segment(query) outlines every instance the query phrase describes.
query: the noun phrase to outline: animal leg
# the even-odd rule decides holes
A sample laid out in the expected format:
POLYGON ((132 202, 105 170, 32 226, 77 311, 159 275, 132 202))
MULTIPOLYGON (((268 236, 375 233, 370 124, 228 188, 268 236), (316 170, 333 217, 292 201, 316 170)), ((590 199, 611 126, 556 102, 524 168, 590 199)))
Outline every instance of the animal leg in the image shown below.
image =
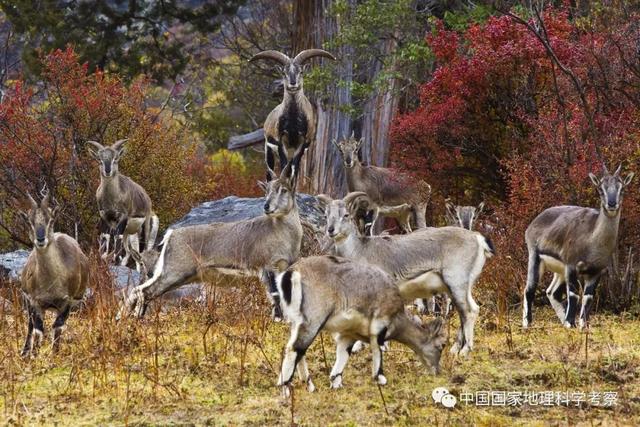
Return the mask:
POLYGON ((26 337, 23 348, 21 354, 22 357, 26 357, 31 353, 32 347, 31 348, 32 342, 32 336, 34 328, 34 319, 36 315, 31 305, 27 301, 27 308, 28 328, 26 337))
POLYGON ((372 375, 374 380, 380 385, 386 385, 387 380, 383 373, 383 354, 380 346, 384 344, 387 327, 383 327, 381 331, 376 334, 370 334, 370 345, 372 356, 372 375))
POLYGON ((273 174, 271 174, 275 172, 275 152, 277 149, 277 143, 270 137, 265 144, 265 161, 267 166, 267 170, 266 181, 268 182, 273 179, 273 174))
POLYGON ((275 322, 281 322, 283 319, 283 314, 280 302, 280 297, 276 286, 276 282, 275 273, 271 270, 266 269, 262 271, 261 280, 266 286, 267 294, 268 298, 272 305, 272 317, 275 322))
POLYGON ((523 299, 523 317, 522 324, 525 329, 529 327, 532 322, 532 307, 536 289, 542 272, 540 256, 534 248, 530 248, 529 251, 527 281, 523 299))
POLYGON ((133 259, 136 265, 136 271, 140 272, 141 262, 141 257, 139 249, 140 245, 139 234, 132 234, 128 236, 128 240, 127 240, 129 248, 129 253, 133 259))
POLYGON ((307 390, 310 392, 315 392, 315 386, 311 378, 306 360, 307 359, 303 356, 299 362, 297 366, 297 371, 300 378, 307 386, 307 390))
MULTIPOLYGON (((44 327, 43 314, 41 310, 30 305, 29 310, 32 323, 32 333, 28 335, 30 335, 30 340, 28 352, 23 356, 32 355, 37 355, 38 350, 42 342, 44 334, 44 327)), ((25 345, 26 348, 26 342, 25 345)))
POLYGON ((593 298, 600 278, 600 274, 590 277, 587 281, 584 291, 582 302, 582 306, 580 315, 579 324, 580 329, 583 329, 588 326, 589 317, 593 302, 593 298))
POLYGON ((458 313, 460 318, 460 326, 457 332, 457 339, 449 351, 453 354, 459 354, 464 355, 469 352, 467 349, 465 354, 462 354, 463 349, 468 348, 467 344, 465 331, 468 323, 471 311, 467 300, 466 293, 459 290, 452 289, 452 302, 458 313))
POLYGON ((565 318, 566 312, 566 305, 560 299, 563 291, 563 287, 565 284, 564 276, 554 273, 552 281, 546 291, 546 294, 553 308, 561 322, 563 322, 565 318))
POLYGON ((54 353, 58 353, 61 337, 62 331, 66 321, 69 315, 71 306, 67 305, 63 310, 59 312, 54 322, 53 327, 53 334, 52 349, 54 353))
POLYGON ((465 344, 459 353, 463 356, 465 356, 473 349, 474 341, 474 334, 475 324, 477 320, 479 313, 479 307, 473 298, 471 292, 472 287, 472 283, 469 283, 467 290, 467 306, 469 307, 469 311, 467 315, 467 319, 464 326, 464 331, 465 344))
POLYGON ((336 359, 330 374, 330 381, 331 383, 330 388, 337 389, 342 387, 342 374, 347 363, 355 342, 351 339, 338 335, 336 339, 336 359))
POLYGON ((311 329, 307 324, 300 323, 293 323, 291 329, 291 333, 290 338, 285 348, 285 353, 280 374, 278 380, 278 386, 288 386, 291 382, 296 366, 304 356, 307 350, 319 332, 320 326, 311 329))
POLYGON ((564 322, 564 327, 570 328, 575 327, 575 318, 579 301, 577 272, 574 268, 567 266, 565 270, 565 274, 567 285, 567 307, 564 322))

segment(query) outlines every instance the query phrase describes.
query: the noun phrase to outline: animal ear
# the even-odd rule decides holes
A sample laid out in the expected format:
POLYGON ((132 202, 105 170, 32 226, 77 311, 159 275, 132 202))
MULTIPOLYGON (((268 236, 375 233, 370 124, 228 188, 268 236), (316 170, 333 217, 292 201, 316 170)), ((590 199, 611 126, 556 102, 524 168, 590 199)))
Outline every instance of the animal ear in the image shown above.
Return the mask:
POLYGON ((483 210, 485 205, 484 202, 482 202, 477 206, 476 211, 476 215, 479 215, 483 210))
POLYGON ((86 141, 87 145, 86 144, 87 149, 92 156, 98 160, 99 160, 98 152, 103 149, 104 149, 104 145, 103 147, 99 142, 88 140, 90 141, 86 141))
POLYGON ((630 172, 625 178, 623 182, 623 185, 626 186, 630 184, 633 179, 635 175, 635 173, 634 172, 630 172))
POLYGON ((51 214, 52 219, 56 219, 58 215, 60 212, 60 205, 57 205, 52 209, 51 214))
POLYGON ((594 185, 597 187, 600 185, 600 180, 597 176, 592 173, 589 173, 589 177, 594 185))
POLYGON ((448 199, 445 202, 445 206, 448 212, 453 215, 454 213, 455 215, 455 207, 453 203, 448 199))
POLYGON ((128 138, 124 138, 126 139, 121 139, 116 141, 112 146, 113 149, 122 153, 123 151, 124 153, 124 145, 128 140, 128 138))
POLYGON ((309 63, 305 63, 302 67, 302 71, 303 73, 307 73, 311 68, 311 64, 309 63))
POLYGON ((364 137, 361 137, 357 142, 357 147, 359 148, 363 145, 364 141, 364 137))
POLYGON ((268 188, 267 183, 258 180, 257 183, 260 188, 266 193, 268 188))
POLYGON ((25 212, 21 210, 20 210, 16 213, 18 213, 18 216, 28 224, 30 222, 29 215, 25 212))
POLYGON ((335 138, 334 137, 331 141, 334 146, 339 150, 341 150, 341 148, 339 144, 335 138))

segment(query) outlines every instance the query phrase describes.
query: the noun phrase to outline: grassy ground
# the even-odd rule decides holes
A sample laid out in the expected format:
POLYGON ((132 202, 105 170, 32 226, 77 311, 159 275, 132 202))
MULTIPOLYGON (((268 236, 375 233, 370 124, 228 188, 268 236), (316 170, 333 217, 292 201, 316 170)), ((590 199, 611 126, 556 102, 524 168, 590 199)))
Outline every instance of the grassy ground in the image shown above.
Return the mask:
MULTIPOLYGON (((290 424, 292 417, 300 425, 590 425, 640 425, 640 320, 595 314, 585 351, 586 334, 560 327, 548 306, 537 308, 535 326, 524 334, 516 319, 500 324, 483 311, 476 329, 476 349, 467 360, 458 360, 445 353, 440 377, 429 376, 408 350, 395 343, 385 355, 385 372, 390 383, 382 389, 384 404, 377 386, 370 381, 368 348, 352 357, 345 373, 343 390, 333 391, 328 388, 328 372, 333 360, 333 347, 329 335, 315 342, 307 356, 318 390, 311 395, 298 383, 293 392, 293 412, 290 399, 284 399, 274 385, 287 330, 285 325, 271 323, 264 313, 261 294, 227 290, 211 296, 207 309, 196 304, 153 311, 144 321, 126 320, 114 323, 115 300, 103 296, 70 318, 61 352, 54 356, 46 342, 36 360, 22 360, 17 356, 25 333, 24 319, 14 310, 1 315, 0 332, 0 425, 259 425, 290 424), (462 392, 491 391, 618 392, 617 403, 613 408, 549 406, 520 406, 488 407, 460 404, 451 410, 435 404, 431 398, 433 388, 444 386, 458 398, 462 392)), ((452 333, 458 322, 455 318, 450 323, 452 333)))

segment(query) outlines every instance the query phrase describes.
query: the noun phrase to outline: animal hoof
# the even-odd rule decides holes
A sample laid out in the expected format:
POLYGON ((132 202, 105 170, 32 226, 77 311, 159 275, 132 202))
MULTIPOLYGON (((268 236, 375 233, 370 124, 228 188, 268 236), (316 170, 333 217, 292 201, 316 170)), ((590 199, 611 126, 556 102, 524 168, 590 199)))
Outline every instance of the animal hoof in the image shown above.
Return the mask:
POLYGON ((389 350, 390 349, 390 345, 388 341, 386 342, 384 342, 380 347, 381 351, 385 352, 389 350))
POLYGON ((466 358, 469 354, 471 350, 472 349, 467 346, 464 346, 460 351, 458 354, 460 357, 466 358))
POLYGON ((307 382, 307 388, 308 392, 312 393, 315 392, 316 388, 314 384, 310 378, 309 379, 307 382))
POLYGON ((575 326, 575 325, 567 321, 564 321, 563 324, 564 327, 568 329, 574 328, 575 326))
POLYGON ((454 343, 450 349, 450 353, 454 355, 457 355, 459 352, 459 347, 460 349, 458 342, 454 343))
POLYGON ((527 330, 530 325, 529 321, 525 318, 524 320, 523 318, 522 324, 522 328, 527 330))
POLYGON ((362 350, 364 346, 364 345, 362 341, 356 341, 352 347, 351 352, 352 353, 356 353, 362 350))
POLYGON ((387 380, 385 376, 383 375, 378 375, 377 377, 377 381, 379 385, 385 385, 387 384, 387 380))
POLYGON ((343 387, 342 380, 342 375, 340 374, 335 377, 336 378, 331 379, 331 383, 330 388, 333 389, 338 389, 343 387))

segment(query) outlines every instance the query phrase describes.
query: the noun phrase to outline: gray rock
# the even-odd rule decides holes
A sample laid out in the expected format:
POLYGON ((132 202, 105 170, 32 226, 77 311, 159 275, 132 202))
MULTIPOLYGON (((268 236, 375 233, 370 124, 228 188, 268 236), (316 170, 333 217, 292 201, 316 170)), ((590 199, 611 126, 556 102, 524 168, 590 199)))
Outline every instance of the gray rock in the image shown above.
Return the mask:
POLYGON ((21 272, 25 265, 30 252, 26 250, 17 250, 17 251, 1 254, 0 255, 0 277, 6 277, 13 281, 18 280, 21 272))
MULTIPOLYGON (((204 224, 218 222, 231 222, 253 218, 264 214, 263 208, 265 200, 264 197, 258 198, 242 198, 230 196, 219 200, 206 202, 192 209, 189 213, 169 227, 171 229, 194 225, 204 224)), ((317 231, 321 231, 324 227, 325 223, 324 213, 315 197, 304 193, 299 193, 296 196, 300 217, 302 222, 317 231)))

